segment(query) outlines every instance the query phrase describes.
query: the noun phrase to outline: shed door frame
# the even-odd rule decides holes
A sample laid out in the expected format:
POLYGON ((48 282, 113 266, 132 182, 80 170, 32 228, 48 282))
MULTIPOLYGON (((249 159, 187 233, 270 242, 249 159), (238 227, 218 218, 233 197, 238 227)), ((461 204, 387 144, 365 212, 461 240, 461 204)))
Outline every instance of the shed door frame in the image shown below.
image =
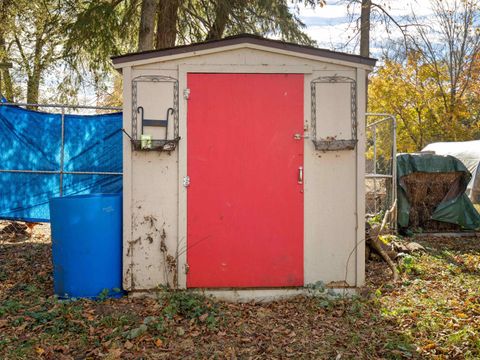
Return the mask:
MULTIPOLYGON (((191 72, 200 73, 253 73, 306 74, 311 74, 313 70, 311 66, 273 66, 251 65, 179 65, 178 75, 180 99, 179 104, 179 135, 181 139, 178 148, 179 155, 178 174, 178 240, 177 247, 178 259, 177 263, 178 285, 182 289, 186 288, 186 253, 187 231, 187 190, 183 185, 183 179, 187 175, 187 116, 188 100, 185 95, 184 92, 187 87, 187 74, 191 72)), ((309 99, 310 95, 309 84, 310 79, 305 76, 304 81, 304 99, 309 99)), ((304 104, 304 117, 310 109, 306 109, 304 104)))

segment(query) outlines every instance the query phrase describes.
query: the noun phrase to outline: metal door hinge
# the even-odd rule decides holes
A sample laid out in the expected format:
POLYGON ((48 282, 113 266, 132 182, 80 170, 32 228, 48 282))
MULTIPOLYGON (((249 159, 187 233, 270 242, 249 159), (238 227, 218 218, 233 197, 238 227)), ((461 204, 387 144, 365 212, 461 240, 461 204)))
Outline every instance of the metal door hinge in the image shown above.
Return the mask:
POLYGON ((190 178, 189 176, 185 176, 183 179, 183 185, 184 187, 188 187, 190 184, 190 178))
POLYGON ((185 274, 189 274, 188 273, 190 269, 190 266, 187 264, 189 263, 185 263, 184 268, 185 274))
POLYGON ((190 90, 189 88, 185 88, 183 92, 184 99, 188 100, 190 95, 190 90))

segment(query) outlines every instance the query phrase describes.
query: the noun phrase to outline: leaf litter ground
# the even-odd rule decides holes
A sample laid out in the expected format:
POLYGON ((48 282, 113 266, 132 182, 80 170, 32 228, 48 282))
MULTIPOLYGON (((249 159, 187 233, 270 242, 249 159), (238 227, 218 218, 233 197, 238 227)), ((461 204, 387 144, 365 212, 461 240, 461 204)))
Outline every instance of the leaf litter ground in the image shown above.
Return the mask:
POLYGON ((424 238, 418 241, 427 248, 426 252, 404 257, 400 264, 403 280, 394 286, 390 281, 390 272, 383 262, 367 262, 367 287, 361 291, 362 297, 334 300, 323 297, 308 296, 261 304, 256 303, 232 304, 185 292, 162 292, 159 298, 124 298, 117 300, 90 301, 86 300, 60 301, 53 296, 52 280, 51 247, 48 228, 44 225, 35 227, 32 238, 17 241, 10 239, 0 241, 0 359, 136 359, 187 358, 210 359, 377 359, 426 358, 444 359, 457 358, 480 359, 480 241, 476 238, 424 238))

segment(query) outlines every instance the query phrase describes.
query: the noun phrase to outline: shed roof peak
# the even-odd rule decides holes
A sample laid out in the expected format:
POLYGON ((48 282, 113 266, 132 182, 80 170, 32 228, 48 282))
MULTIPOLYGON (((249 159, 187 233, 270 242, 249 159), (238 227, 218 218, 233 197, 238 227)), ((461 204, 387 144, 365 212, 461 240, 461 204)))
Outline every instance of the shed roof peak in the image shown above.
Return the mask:
POLYGON ((358 55, 339 52, 307 45, 302 45, 284 41, 265 38, 257 35, 249 34, 238 34, 240 35, 229 36, 221 39, 183 45, 172 47, 133 53, 112 57, 112 61, 116 65, 124 63, 159 58, 167 56, 184 54, 187 55, 188 53, 242 44, 250 44, 280 50, 295 52, 300 54, 317 56, 342 61, 365 65, 373 67, 376 63, 376 59, 365 57, 358 55))

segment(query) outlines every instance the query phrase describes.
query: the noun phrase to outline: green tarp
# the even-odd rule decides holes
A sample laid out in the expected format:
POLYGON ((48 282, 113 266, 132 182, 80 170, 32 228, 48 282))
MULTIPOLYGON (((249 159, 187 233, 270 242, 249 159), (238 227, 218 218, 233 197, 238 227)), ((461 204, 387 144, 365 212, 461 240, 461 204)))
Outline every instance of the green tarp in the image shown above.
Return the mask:
POLYGON ((398 223, 400 228, 407 228, 409 224, 410 205, 408 200, 406 187, 401 177, 417 172, 430 173, 462 172, 457 188, 447 194, 434 211, 431 218, 434 220, 456 224, 467 230, 475 230, 480 228, 480 216, 465 192, 472 175, 461 161, 452 156, 445 156, 421 153, 423 154, 397 154, 397 161, 398 223))

